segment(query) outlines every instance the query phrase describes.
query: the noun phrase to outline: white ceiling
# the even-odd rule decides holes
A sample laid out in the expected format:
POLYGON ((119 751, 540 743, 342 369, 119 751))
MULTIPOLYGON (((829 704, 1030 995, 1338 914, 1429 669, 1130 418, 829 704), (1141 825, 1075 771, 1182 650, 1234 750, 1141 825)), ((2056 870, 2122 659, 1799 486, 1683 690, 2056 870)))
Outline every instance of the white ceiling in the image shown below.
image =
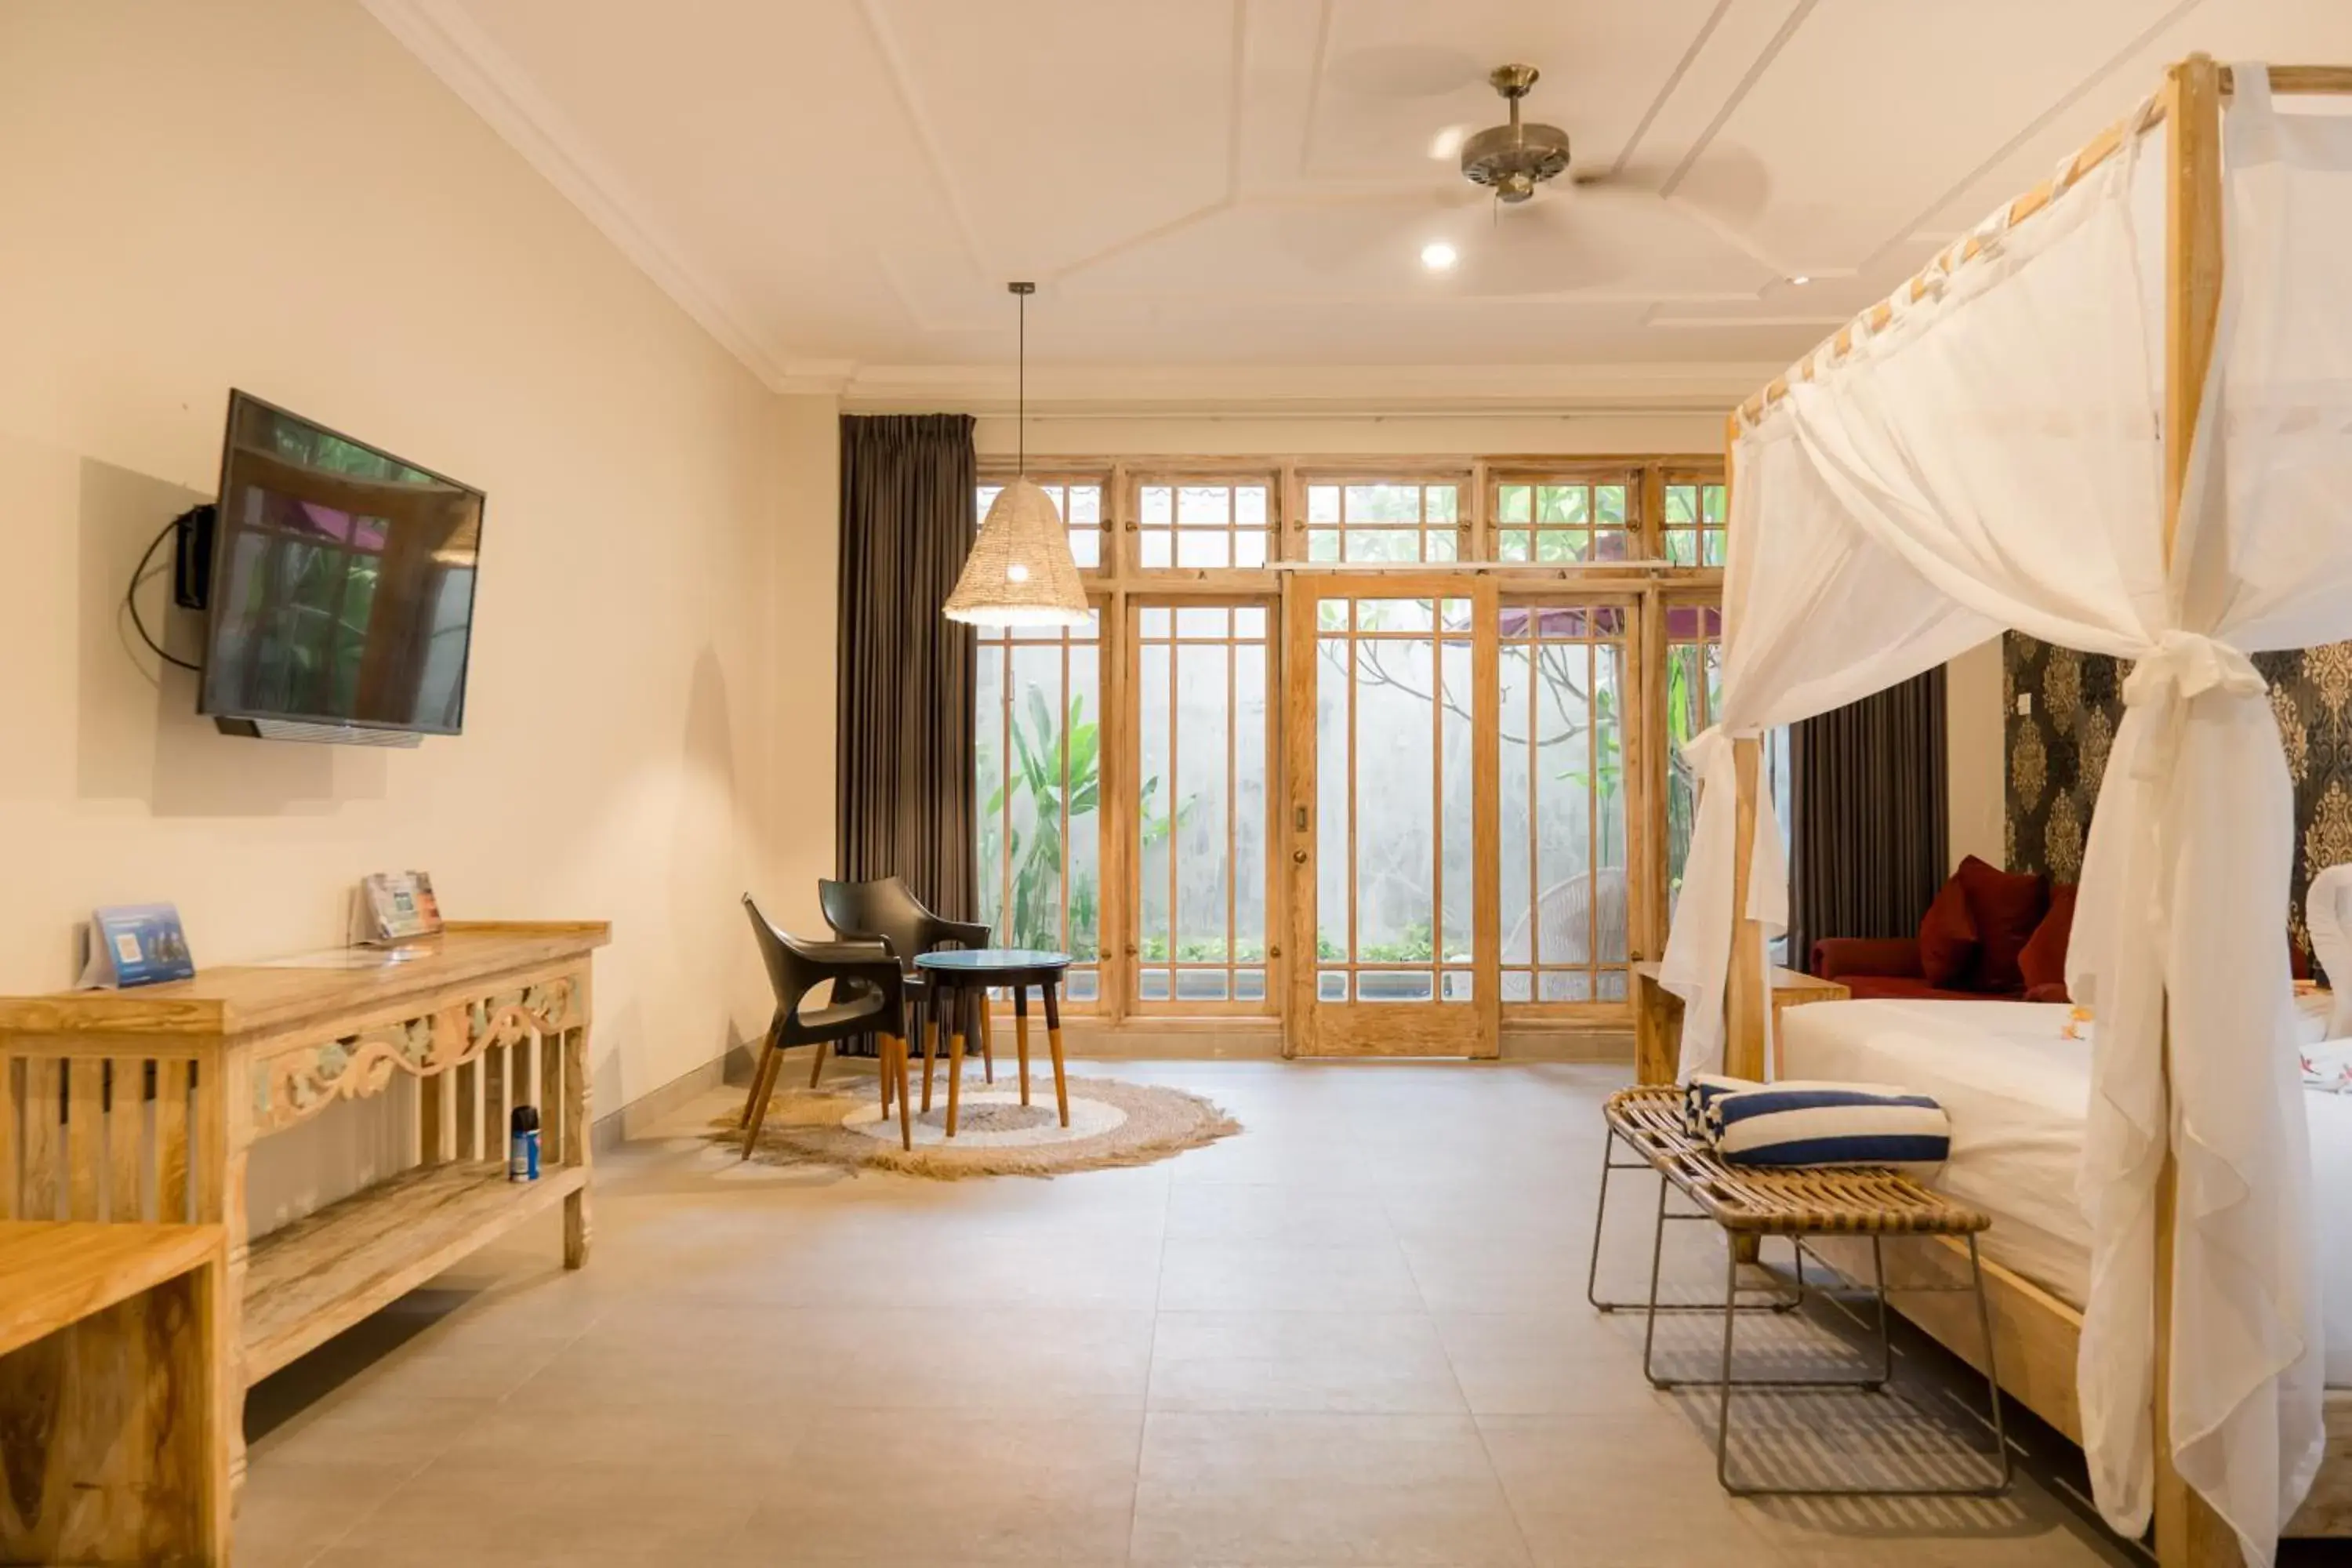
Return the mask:
POLYGON ((1007 279, 1034 278, 1031 388, 1050 399, 1232 396, 1720 405, 1794 358, 2151 89, 2165 63, 2198 48, 2225 58, 2352 61, 2348 0, 365 0, 374 13, 771 385, 841 387, 872 404, 994 396, 1013 349, 1007 279), (1527 207, 1496 212, 1430 151, 1440 132, 1501 118, 1484 72, 1507 59, 1543 69, 1528 113, 1570 132, 1578 171, 1618 169, 1613 189, 1549 188, 1527 207), (1455 272, 1430 275, 1417 252, 1440 237, 1462 251, 1455 272))

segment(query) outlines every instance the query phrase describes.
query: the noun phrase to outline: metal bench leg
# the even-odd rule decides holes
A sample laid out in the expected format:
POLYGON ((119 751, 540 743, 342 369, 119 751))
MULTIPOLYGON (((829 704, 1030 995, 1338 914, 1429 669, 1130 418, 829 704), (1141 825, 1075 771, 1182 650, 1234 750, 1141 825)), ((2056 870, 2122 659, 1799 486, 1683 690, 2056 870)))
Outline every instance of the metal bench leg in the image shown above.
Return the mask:
MULTIPOLYGON (((1891 1321, 1881 1237, 1873 1236, 1874 1293, 1877 1305, 1881 1352, 1879 1378, 1874 1382, 1792 1382, 1733 1378, 1736 1312, 1726 1310, 1720 1373, 1717 1445, 1717 1480, 1727 1494, 1741 1497, 1834 1497, 1841 1498, 1995 1497, 2007 1493, 2013 1479, 2013 1458, 2008 1447, 1998 1378, 1989 1299, 1984 1287, 1976 1236, 1968 1237, 1973 1288, 1986 1356, 1995 1449, 1993 1479, 1983 1483, 1954 1486, 1755 1486, 1734 1481, 1729 1469, 1732 1394, 1735 1386, 1871 1394, 1900 1401, 1901 1396, 1885 1391, 1892 1379, 1891 1321)), ((1736 1289, 1738 1259, 1735 1252, 1728 1265, 1727 1289, 1736 1289)))
POLYGON ((1977 1235, 1969 1235, 1969 1249, 1985 1357, 1994 1441, 1999 1460, 1998 1482, 1984 1495, 1999 1495, 2009 1490, 2013 1477, 2013 1458, 2007 1442, 2002 1408, 2002 1393, 1997 1372, 1995 1340, 1987 1291, 1984 1287, 1977 1235))

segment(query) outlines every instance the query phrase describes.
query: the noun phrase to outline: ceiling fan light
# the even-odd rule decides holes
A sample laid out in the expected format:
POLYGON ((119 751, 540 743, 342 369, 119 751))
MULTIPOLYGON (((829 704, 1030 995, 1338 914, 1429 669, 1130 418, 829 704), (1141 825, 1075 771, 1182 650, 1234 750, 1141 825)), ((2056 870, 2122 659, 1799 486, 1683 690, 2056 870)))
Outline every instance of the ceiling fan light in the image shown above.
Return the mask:
POLYGON ((982 524, 955 589, 942 608, 948 619, 966 624, 992 626, 1082 626, 1089 623, 1089 609, 1062 518, 1046 492, 1024 478, 1013 480, 998 493, 982 524))
POLYGON ((1421 248, 1420 258, 1424 268, 1433 272, 1442 272, 1453 269, 1459 262, 1459 252, 1454 245, 1444 240, 1433 240, 1421 248))

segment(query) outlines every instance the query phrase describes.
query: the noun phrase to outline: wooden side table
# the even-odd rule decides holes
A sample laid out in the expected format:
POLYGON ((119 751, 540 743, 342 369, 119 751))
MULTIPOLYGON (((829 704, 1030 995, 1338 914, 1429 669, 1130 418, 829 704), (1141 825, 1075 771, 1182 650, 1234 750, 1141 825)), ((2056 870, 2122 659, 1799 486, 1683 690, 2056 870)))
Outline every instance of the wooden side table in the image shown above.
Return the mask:
MULTIPOLYGON (((967 1034, 964 1014, 967 1006, 976 1007, 981 1028, 986 1027, 988 990, 1001 986, 1011 989, 1014 1006, 1021 1103, 1029 1104, 1029 1032, 1026 989, 1034 984, 1042 993, 1061 1126, 1070 1125, 1057 993, 1071 960, 1067 954, 1035 950, 975 949, 919 953, 914 962, 941 995, 950 1032, 950 1062, 945 1134, 951 1139, 958 1131, 961 1060, 967 1034)), ((931 1038, 926 1032, 923 1102, 929 1108, 932 1066, 931 1038)))
MULTIPOLYGON (((1683 1000, 1659 983, 1660 961, 1639 961, 1632 966, 1634 977, 1636 1035, 1636 1082, 1643 1084, 1674 1083, 1678 1076, 1679 1042, 1684 1007, 1683 1000)), ((1784 967, 1775 967, 1772 975, 1771 1005, 1774 1036, 1777 1041, 1780 1015, 1786 1007, 1817 1002, 1850 999, 1850 991, 1843 984, 1784 967)))
POLYGON ((230 1423, 242 1403, 226 1292, 228 1254, 219 1225, 0 1220, 0 1442, 5 1442, 7 1485, 0 1488, 0 1562, 225 1566, 230 1548, 230 1423))

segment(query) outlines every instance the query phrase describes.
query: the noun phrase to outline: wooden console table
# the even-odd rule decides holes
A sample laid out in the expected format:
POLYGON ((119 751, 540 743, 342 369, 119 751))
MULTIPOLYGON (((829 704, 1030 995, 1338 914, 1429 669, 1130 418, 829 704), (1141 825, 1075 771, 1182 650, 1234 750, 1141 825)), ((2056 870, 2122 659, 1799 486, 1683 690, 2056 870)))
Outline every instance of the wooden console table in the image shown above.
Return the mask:
MULTIPOLYGON (((1677 1079, 1683 1000, 1659 984, 1660 961, 1651 960, 1633 963, 1636 1037, 1636 1083, 1643 1084, 1672 1083, 1677 1079)), ((1776 1041, 1780 1013, 1788 1006, 1850 998, 1850 990, 1842 984, 1784 967, 1776 967, 1772 973, 1771 1010, 1776 1041)))
POLYGON ((564 1206, 564 1265, 578 1268, 588 1255, 591 955, 610 935, 605 923, 450 923, 443 936, 393 949, 215 969, 184 983, 0 1000, 0 1219, 219 1223, 228 1238, 224 1308, 234 1374, 225 1380, 233 1475, 242 1478, 242 1391, 560 1199, 564 1206), (248 1236, 246 1173, 251 1145, 341 1100, 381 1094, 400 1072, 420 1079, 416 1163, 402 1173, 259 1238, 248 1236), (526 1103, 541 1110, 544 1175, 532 1184, 505 1179, 509 1110, 526 1103))
POLYGON ((0 1222, 0 1454, 5 1454, 5 1486, 0 1486, 0 1562, 222 1568, 229 1562, 230 1494, 226 1338, 221 1309, 226 1251, 219 1226, 0 1222))

